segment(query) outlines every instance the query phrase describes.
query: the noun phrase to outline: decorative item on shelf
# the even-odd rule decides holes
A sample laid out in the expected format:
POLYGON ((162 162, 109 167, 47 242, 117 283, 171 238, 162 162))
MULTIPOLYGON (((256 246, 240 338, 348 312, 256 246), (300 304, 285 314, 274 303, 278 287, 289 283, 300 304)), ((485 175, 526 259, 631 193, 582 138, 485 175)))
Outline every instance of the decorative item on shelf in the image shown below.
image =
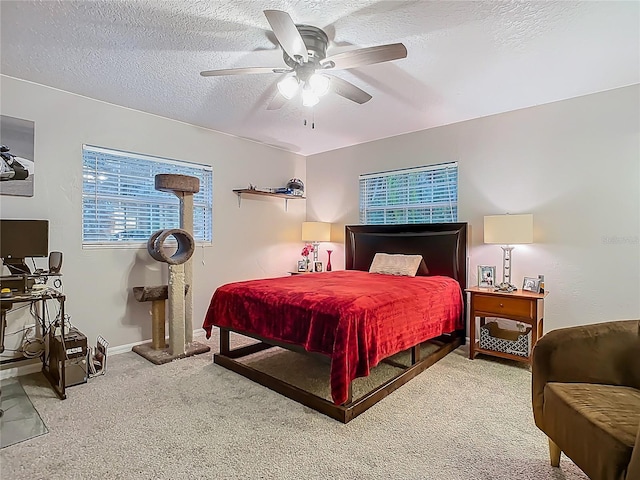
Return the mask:
POLYGON ((539 293, 544 293, 544 275, 538 275, 539 285, 539 293))
POLYGON ((507 292, 512 292, 518 289, 511 282, 511 252, 514 247, 510 245, 533 243, 533 214, 507 215, 493 215, 484 217, 484 243, 489 244, 501 244, 503 251, 503 282, 497 286, 497 290, 507 292))
POLYGON ((326 271, 328 272, 332 270, 331 261, 331 254, 333 250, 327 250, 328 258, 327 264, 326 267, 326 271))
POLYGON ((314 263, 314 267, 313 271, 317 273, 323 272, 323 263, 320 261, 315 261, 314 263))
POLYGON ((288 181, 286 188, 290 191, 292 195, 301 196, 305 195, 304 194, 304 184, 301 179, 295 178, 293 178, 288 181))
POLYGON ((489 288, 493 288, 495 285, 496 267, 492 266, 478 265, 478 287, 489 288))
POLYGON ((266 193, 274 193, 275 189, 267 187, 261 188, 258 187, 250 183, 247 189, 247 190, 252 191, 266 193))
POLYGON ((278 188, 271 189, 273 193, 289 195, 300 197, 304 197, 304 185, 301 179, 293 178, 288 181, 286 186, 278 188))
POLYGON ((331 223, 321 222, 303 222, 302 227, 302 240, 311 243, 313 248, 313 261, 316 262, 318 261, 319 242, 330 242, 331 227, 331 223))
POLYGON ((535 293, 539 293, 540 285, 540 279, 538 278, 528 277, 524 277, 522 289, 523 291, 527 291, 535 293))

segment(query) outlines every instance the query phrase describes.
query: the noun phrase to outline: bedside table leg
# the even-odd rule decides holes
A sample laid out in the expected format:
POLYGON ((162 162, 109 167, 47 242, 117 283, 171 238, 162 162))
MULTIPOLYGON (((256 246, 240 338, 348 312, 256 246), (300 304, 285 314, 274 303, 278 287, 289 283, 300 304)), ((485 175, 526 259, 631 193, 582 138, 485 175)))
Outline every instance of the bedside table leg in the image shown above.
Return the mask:
POLYGON ((470 336, 469 353, 469 357, 472 361, 475 357, 475 352, 476 330, 476 320, 475 316, 471 316, 473 317, 470 317, 470 330, 469 334, 470 336))

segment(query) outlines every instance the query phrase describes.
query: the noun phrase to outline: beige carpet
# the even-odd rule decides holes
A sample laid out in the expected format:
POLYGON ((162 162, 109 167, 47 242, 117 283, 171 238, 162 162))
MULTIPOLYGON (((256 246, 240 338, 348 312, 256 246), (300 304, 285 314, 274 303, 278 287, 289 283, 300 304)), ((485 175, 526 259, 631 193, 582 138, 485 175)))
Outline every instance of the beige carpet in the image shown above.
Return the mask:
MULTIPOLYGON (((209 353, 156 367, 133 352, 111 357, 107 375, 68 389, 68 400, 58 401, 39 373, 21 379, 27 393, 49 429, 48 434, 0 450, 0 474, 8 479, 362 479, 510 480, 519 479, 587 480, 586 476, 564 456, 559 470, 549 466, 546 437, 534 427, 530 404, 530 371, 521 365, 486 359, 467 360, 463 348, 452 353, 347 425, 337 422, 212 363, 209 353)), ((281 356, 268 355, 251 361, 268 369, 286 366, 298 377, 316 369, 327 369, 328 365, 314 364, 288 352, 281 356)), ((322 382, 310 382, 322 392, 322 382)))

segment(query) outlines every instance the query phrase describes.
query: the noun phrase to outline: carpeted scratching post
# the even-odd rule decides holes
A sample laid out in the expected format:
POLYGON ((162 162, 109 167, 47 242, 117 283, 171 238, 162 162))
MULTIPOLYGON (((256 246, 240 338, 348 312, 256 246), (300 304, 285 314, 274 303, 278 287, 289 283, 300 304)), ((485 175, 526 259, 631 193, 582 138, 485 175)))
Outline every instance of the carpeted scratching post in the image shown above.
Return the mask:
POLYGON ((193 194, 199 192, 199 179, 190 176, 173 174, 160 174, 155 176, 155 186, 157 190, 173 193, 180 199, 180 229, 169 229, 156 231, 149 239, 147 247, 149 253, 155 260, 169 264, 169 281, 167 286, 153 287, 134 287, 134 294, 138 288, 139 301, 152 301, 153 342, 133 347, 134 351, 156 364, 166 363, 173 360, 210 351, 209 346, 193 341, 192 307, 193 303, 191 284, 193 275, 191 260, 195 247, 195 242, 192 235, 193 229, 193 194), (160 320, 161 310, 164 314, 164 298, 169 299, 169 349, 164 348, 164 319, 160 320), (164 251, 164 242, 169 236, 173 236, 177 242, 178 248, 172 256, 167 256, 164 251))
MULTIPOLYGON (((167 347, 165 331, 166 315, 165 317, 166 307, 166 301, 169 297, 169 290, 168 285, 155 286, 133 287, 134 298, 139 302, 152 302, 151 310, 152 322, 152 337, 151 348, 154 350, 162 350, 167 347)), ((189 285, 185 285, 185 292, 189 290, 189 285)))

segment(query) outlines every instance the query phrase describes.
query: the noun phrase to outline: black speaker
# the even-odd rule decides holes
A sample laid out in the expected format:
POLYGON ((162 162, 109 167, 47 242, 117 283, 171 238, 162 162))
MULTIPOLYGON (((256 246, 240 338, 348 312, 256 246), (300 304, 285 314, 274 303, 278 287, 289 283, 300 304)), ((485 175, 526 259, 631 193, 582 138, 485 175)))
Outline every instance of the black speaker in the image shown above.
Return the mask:
POLYGON ((49 273, 59 273, 61 269, 63 256, 62 252, 52 251, 49 255, 49 273))

